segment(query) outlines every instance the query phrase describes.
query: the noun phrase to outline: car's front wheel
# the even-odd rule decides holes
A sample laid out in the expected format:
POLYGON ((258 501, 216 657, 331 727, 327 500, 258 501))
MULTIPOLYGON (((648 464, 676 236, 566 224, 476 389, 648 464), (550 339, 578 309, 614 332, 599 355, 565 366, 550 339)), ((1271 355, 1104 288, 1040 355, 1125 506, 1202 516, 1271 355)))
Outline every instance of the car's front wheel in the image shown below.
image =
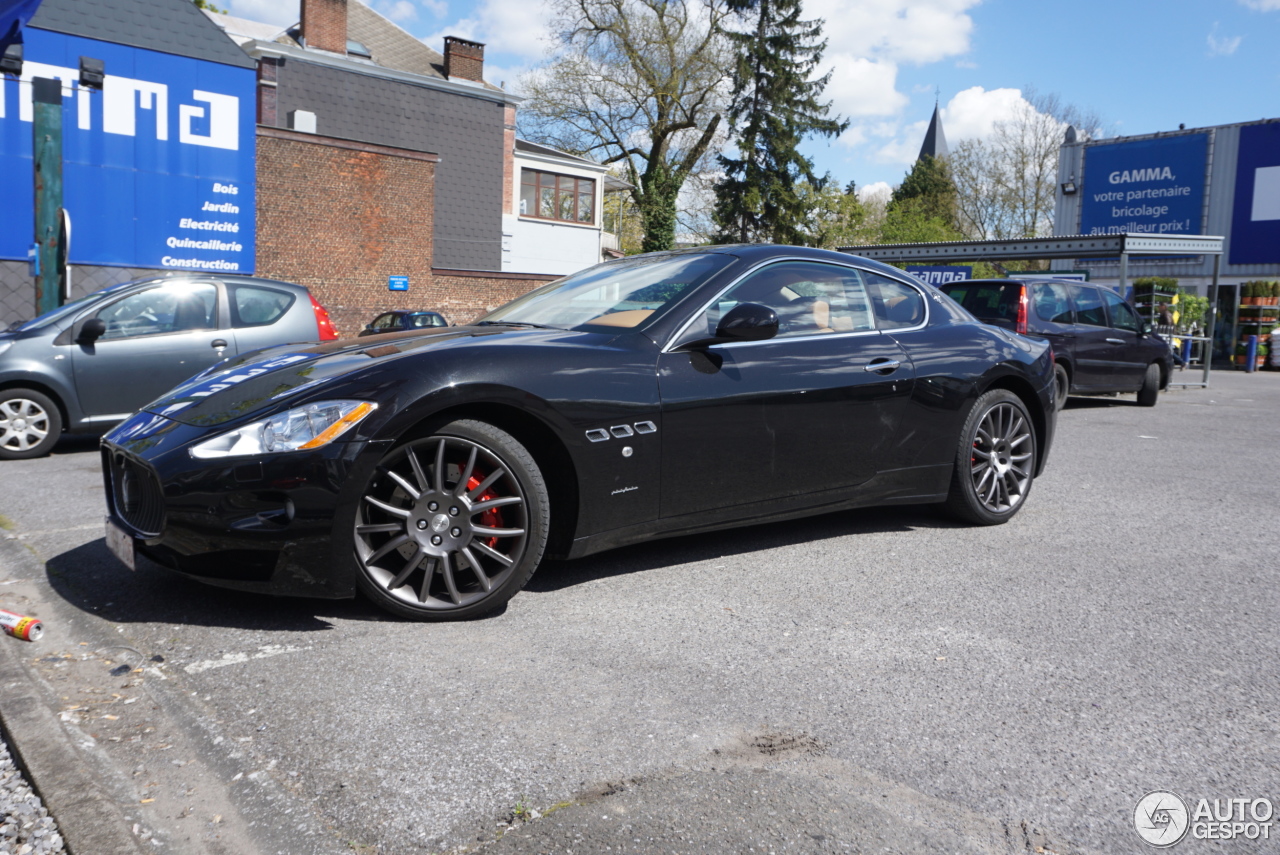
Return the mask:
POLYGON ((430 621, 466 619, 500 608, 526 584, 542 559, 549 525, 549 502, 545 482, 532 456, 513 436, 489 424, 472 420, 459 420, 440 427, 431 436, 399 444, 382 459, 364 491, 354 522, 354 541, 361 589, 380 606, 405 617, 430 621))
POLYGON ((950 491, 945 504, 947 511, 961 520, 982 525, 993 525, 1006 522, 1021 508, 1033 483, 1037 449, 1032 419, 1021 399, 1006 389, 990 390, 978 398, 967 417, 960 435, 950 491))
POLYGON ((12 388, 0 392, 0 459, 22 459, 43 456, 51 450, 60 437, 62 430, 62 418, 56 403, 47 396, 35 390, 22 388, 12 388))

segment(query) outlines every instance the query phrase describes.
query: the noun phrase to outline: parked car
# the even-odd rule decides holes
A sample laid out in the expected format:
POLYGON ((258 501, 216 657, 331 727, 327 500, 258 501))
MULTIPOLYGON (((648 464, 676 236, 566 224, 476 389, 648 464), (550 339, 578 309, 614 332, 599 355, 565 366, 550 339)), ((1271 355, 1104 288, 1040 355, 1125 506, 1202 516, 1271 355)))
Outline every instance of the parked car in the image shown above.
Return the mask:
POLYGON ((601 264, 535 290, 470 325, 379 336, 379 342, 277 347, 237 357, 165 396, 109 433, 102 444, 109 510, 108 543, 127 564, 141 556, 205 582, 246 591, 347 598, 359 589, 388 611, 420 620, 464 619, 498 608, 522 588, 545 557, 574 558, 634 542, 877 504, 940 503, 961 519, 984 525, 1005 523, 1021 509, 1051 447, 1056 418, 1050 345, 980 323, 934 289, 891 267, 841 253, 780 246, 728 246, 642 255, 601 264))
POLYGON ((1155 406, 1159 391, 1167 389, 1174 361, 1169 345, 1114 290, 1076 281, 1010 278, 1001 280, 969 280, 944 284, 940 288, 983 322, 1049 341, 1056 359, 1057 406, 1060 410, 1070 394, 1136 393, 1140 406, 1155 406))
POLYGON ((440 313, 428 311, 418 311, 399 310, 382 313, 372 321, 359 333, 358 337, 397 331, 444 327, 450 326, 447 321, 440 313))
POLYGON ((28 458, 46 454, 64 432, 99 432, 119 422, 169 390, 226 357, 286 342, 315 342, 338 338, 326 310, 301 285, 247 276, 169 275, 109 286, 0 334, 0 459, 28 458))

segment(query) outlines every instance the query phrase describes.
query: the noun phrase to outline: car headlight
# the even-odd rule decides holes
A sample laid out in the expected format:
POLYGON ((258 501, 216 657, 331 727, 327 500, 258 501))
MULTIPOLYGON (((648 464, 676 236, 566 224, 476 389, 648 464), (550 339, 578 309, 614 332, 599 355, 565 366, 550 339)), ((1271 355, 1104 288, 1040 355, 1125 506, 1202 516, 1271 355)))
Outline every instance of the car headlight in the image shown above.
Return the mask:
POLYGON ((250 424, 194 445, 190 449, 191 457, 199 459, 234 457, 314 449, 329 444, 378 408, 376 404, 363 401, 341 400, 308 404, 250 424))

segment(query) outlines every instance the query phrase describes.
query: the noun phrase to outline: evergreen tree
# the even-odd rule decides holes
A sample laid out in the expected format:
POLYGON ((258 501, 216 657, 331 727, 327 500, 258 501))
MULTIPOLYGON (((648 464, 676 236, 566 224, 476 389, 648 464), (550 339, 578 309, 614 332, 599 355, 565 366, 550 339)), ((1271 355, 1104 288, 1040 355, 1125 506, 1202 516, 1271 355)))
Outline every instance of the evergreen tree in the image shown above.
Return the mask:
POLYGON ((717 186, 715 218, 723 240, 742 242, 765 241, 796 244, 805 241, 804 225, 809 212, 796 186, 803 181, 819 189, 824 179, 814 176, 812 162, 797 150, 802 140, 810 134, 837 136, 849 126, 845 119, 828 117, 831 104, 818 101, 831 75, 810 79, 827 45, 821 37, 823 21, 801 21, 801 0, 730 0, 730 5, 754 25, 747 31, 726 33, 738 53, 732 78, 732 102, 727 115, 736 134, 737 157, 718 157, 726 178, 717 186))
POLYGON ((893 191, 889 211, 906 208, 928 219, 939 220, 954 230, 957 217, 957 191, 946 160, 926 154, 919 158, 900 186, 893 191))

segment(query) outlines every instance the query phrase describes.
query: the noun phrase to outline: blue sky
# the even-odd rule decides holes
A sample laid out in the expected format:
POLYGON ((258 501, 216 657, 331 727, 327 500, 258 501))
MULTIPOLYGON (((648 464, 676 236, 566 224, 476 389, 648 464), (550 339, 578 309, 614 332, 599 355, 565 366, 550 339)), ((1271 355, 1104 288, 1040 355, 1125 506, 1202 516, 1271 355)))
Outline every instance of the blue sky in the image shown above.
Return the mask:
MULTIPOLYGON (((918 150, 939 89, 949 141, 990 134, 992 124, 1016 108, 1027 85, 1100 114, 1112 134, 1134 134, 1280 117, 1280 0, 1077 0, 1071 3, 1005 0, 806 0, 806 15, 827 20, 828 51, 824 64, 835 71, 828 95, 852 126, 840 140, 808 143, 807 150, 818 166, 843 184, 853 179, 861 186, 899 183, 918 150)), ((486 78, 514 89, 520 72, 542 62, 547 47, 542 0, 368 0, 373 7, 439 51, 444 35, 453 34, 486 42, 486 78)), ((214 0, 239 16, 287 24, 297 20, 298 0, 214 0)))

